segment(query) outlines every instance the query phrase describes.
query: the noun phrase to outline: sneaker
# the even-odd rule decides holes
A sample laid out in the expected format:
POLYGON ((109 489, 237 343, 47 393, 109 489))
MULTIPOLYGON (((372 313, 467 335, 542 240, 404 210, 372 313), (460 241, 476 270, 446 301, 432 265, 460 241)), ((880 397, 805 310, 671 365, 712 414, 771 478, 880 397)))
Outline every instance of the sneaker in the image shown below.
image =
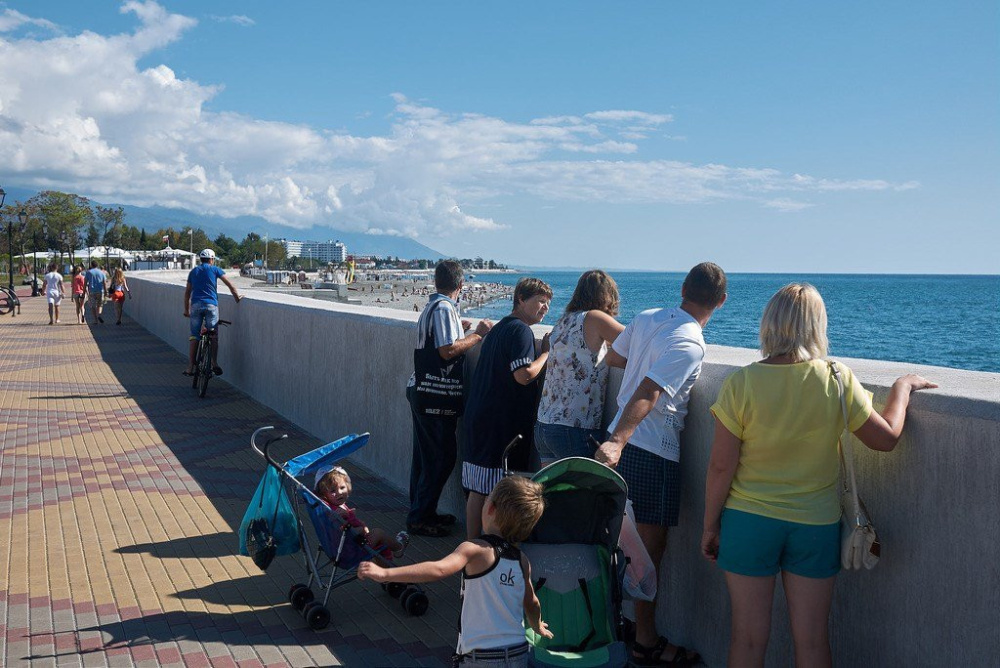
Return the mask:
POLYGON ((213 366, 213 370, 212 370, 214 375, 218 376, 223 374, 223 370, 220 366, 216 365, 217 366, 213 366))
POLYGON ((98 318, 98 322, 101 324, 104 324, 104 320, 103 317, 99 316, 98 318))
POLYGON ((400 559, 403 555, 410 542, 410 538, 408 533, 404 531, 399 531, 395 537, 397 541, 402 545, 398 550, 394 550, 392 554, 395 559, 400 559))
POLYGON ((457 521, 457 517, 453 515, 449 514, 436 514, 435 519, 436 523, 443 526, 454 526, 457 521))

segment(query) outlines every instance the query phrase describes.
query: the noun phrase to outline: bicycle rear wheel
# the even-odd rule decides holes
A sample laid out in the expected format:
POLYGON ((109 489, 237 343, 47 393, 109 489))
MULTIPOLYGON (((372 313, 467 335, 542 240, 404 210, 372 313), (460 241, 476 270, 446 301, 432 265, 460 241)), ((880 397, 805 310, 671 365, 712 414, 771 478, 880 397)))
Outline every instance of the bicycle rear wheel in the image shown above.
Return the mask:
POLYGON ((203 340, 203 347, 204 349, 199 371, 200 375, 199 380, 199 397, 204 398, 206 395, 208 384, 212 374, 212 367, 210 349, 210 344, 205 340, 203 340))
POLYGON ((202 359, 205 353, 205 342, 203 338, 199 340, 196 350, 195 362, 192 380, 192 389, 198 389, 199 385, 199 377, 202 365, 202 359))
POLYGON ((0 290, 0 315, 5 315, 13 310, 15 304, 14 300, 7 290, 5 288, 0 290))

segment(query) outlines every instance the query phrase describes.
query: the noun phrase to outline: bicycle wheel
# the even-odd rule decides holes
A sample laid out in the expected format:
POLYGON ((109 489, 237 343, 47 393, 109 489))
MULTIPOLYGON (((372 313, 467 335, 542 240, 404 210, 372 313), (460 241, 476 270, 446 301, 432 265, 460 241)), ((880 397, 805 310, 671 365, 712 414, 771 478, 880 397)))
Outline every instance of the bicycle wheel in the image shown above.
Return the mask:
POLYGON ((4 289, 0 289, 0 315, 5 315, 13 310, 15 304, 14 300, 5 287, 4 289))
POLYGON ((196 351, 196 355, 193 375, 192 380, 192 388, 197 389, 199 385, 199 376, 202 364, 202 359, 205 353, 205 342, 203 337, 199 342, 196 351))
POLYGON ((210 349, 210 345, 206 339, 204 342, 204 353, 201 362, 200 375, 199 397, 205 398, 209 381, 212 375, 212 367, 210 349))

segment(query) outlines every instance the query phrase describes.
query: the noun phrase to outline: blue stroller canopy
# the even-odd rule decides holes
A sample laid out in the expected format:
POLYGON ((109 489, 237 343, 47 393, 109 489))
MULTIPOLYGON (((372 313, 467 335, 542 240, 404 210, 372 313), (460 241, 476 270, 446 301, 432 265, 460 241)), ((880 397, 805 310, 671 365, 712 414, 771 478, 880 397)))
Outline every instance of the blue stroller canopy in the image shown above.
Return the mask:
POLYGON ((370 437, 368 433, 362 434, 351 434, 294 458, 284 464, 283 469, 287 474, 297 478, 312 475, 321 469, 334 463, 352 454, 366 445, 370 437))

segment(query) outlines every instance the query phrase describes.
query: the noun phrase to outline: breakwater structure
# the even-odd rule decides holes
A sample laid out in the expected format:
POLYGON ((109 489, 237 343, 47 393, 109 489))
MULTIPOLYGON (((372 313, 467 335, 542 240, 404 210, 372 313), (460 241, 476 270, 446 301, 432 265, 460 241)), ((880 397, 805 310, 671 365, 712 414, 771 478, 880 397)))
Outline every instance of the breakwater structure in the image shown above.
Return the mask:
MULTIPOLYGON (((873 572, 844 572, 838 578, 830 629, 835 665, 922 666, 994 666, 1000 653, 1000 374, 857 359, 845 359, 882 407, 894 378, 915 371, 940 384, 940 389, 913 394, 903 439, 892 453, 877 453, 856 447, 860 489, 883 541, 882 561, 873 572)), ((403 392, 411 369, 417 313, 323 302, 293 295, 254 292, 237 305, 224 290, 220 298, 221 316, 235 324, 221 334, 219 362, 226 369, 223 379, 321 439, 332 440, 350 432, 372 432, 371 444, 356 456, 354 461, 404 491, 408 485, 411 450, 411 415, 403 392)), ((682 498, 680 526, 671 530, 660 578, 661 602, 657 613, 660 630, 674 642, 698 649, 708 666, 725 666, 729 631, 729 602, 722 573, 699 555, 705 482, 714 421, 708 409, 727 374, 759 358, 755 350, 710 346, 702 375, 694 389, 682 442, 682 498)), ((124 303, 127 315, 186 355, 189 323, 181 316, 185 272, 130 272, 129 283, 135 298, 124 303)), ((785 666, 794 664, 789 625, 779 584, 767 666, 785 666)), ((456 473, 449 484, 441 505, 461 516, 464 504, 456 473)), ((610 420, 621 373, 614 370, 604 417, 610 420)), ((469 354, 468 370, 476 363, 477 350, 469 354)), ((247 436, 260 425, 247 421, 247 436)), ((539 339, 549 327, 536 326, 539 339)))

